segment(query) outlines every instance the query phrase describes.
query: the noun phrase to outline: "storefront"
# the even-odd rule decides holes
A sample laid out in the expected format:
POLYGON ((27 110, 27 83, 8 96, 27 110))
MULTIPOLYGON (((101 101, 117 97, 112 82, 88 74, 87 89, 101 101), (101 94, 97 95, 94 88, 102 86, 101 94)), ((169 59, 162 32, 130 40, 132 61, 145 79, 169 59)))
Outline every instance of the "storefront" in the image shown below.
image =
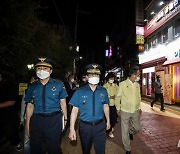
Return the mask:
POLYGON ((170 104, 172 104, 176 102, 180 103, 180 47, 179 43, 180 41, 180 37, 163 46, 155 48, 154 49, 139 55, 139 64, 141 65, 142 75, 142 81, 141 85, 142 89, 142 95, 145 96, 150 97, 154 97, 154 93, 152 91, 152 83, 154 82, 155 78, 156 75, 160 75, 161 79, 162 87, 164 98, 165 103, 170 104))
POLYGON ((165 70, 166 72, 164 65, 163 67, 163 63, 167 60, 166 56, 165 47, 164 45, 157 46, 157 47, 145 52, 144 53, 139 55, 139 61, 140 67, 142 71, 142 82, 141 84, 142 96, 150 97, 150 98, 154 97, 154 94, 152 90, 153 88, 153 82, 155 81, 155 77, 156 75, 160 75, 161 76, 162 84, 162 89, 164 86, 164 82, 165 70))
MULTIPOLYGON (((173 41, 167 45, 167 61, 162 65, 168 69, 169 71, 169 75, 166 76, 166 85, 165 87, 166 93, 170 93, 171 95, 171 99, 172 103, 175 102, 176 102, 180 103, 180 48, 179 41, 180 43, 180 38, 177 38, 177 39, 173 41)), ((169 97, 168 99, 170 99, 169 97)))

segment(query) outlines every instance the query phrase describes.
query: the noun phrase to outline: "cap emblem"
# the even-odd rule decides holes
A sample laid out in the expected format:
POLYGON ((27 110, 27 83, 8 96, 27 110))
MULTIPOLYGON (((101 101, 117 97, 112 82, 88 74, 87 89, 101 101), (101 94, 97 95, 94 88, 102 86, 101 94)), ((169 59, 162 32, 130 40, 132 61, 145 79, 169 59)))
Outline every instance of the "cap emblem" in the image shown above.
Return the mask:
POLYGON ((99 65, 92 65, 92 66, 95 70, 98 66, 99 65))
POLYGON ((44 62, 46 59, 47 58, 37 58, 42 62, 44 62))

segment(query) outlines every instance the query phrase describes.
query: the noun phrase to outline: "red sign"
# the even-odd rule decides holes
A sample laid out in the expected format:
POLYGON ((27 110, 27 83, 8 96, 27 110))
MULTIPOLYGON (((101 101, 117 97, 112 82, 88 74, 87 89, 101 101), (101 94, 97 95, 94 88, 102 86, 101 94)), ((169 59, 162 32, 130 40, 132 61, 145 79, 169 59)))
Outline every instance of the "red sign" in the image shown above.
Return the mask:
POLYGON ((173 0, 161 10, 146 26, 145 24, 144 30, 144 34, 145 38, 151 34, 156 30, 166 23, 167 22, 179 13, 180 13, 180 6, 178 2, 178 0, 173 0))

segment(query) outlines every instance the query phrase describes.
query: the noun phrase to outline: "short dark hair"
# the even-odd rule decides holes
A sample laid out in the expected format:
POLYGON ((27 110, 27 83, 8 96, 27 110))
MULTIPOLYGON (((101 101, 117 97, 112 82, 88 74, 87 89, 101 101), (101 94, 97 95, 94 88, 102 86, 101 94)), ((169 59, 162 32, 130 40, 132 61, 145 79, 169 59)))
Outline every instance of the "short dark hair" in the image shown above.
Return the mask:
POLYGON ((115 73, 113 72, 109 72, 106 77, 106 80, 109 80, 109 78, 116 77, 115 73))
POLYGON ((137 66, 132 67, 130 68, 128 77, 129 77, 134 74, 136 75, 139 69, 139 67, 137 66))

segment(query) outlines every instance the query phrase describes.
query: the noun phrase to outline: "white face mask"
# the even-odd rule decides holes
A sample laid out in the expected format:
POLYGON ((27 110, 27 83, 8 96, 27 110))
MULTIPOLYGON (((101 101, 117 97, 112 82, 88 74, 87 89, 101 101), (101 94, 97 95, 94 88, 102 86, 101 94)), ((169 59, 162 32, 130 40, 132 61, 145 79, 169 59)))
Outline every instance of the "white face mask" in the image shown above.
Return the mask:
POLYGON ((86 78, 83 78, 82 81, 86 82, 87 81, 86 78))
POLYGON ((50 73, 46 71, 42 70, 37 72, 36 71, 37 76, 41 79, 45 79, 49 77, 50 75, 50 73))
POLYGON ((138 76, 135 81, 138 82, 140 79, 140 77, 138 76))
POLYGON ((98 84, 100 79, 98 78, 100 77, 92 77, 88 79, 88 81, 90 84, 94 84, 94 85, 98 84))
POLYGON ((115 80, 109 80, 108 82, 112 84, 114 81, 115 80))
POLYGON ((74 79, 71 79, 72 84, 74 81, 74 79))

